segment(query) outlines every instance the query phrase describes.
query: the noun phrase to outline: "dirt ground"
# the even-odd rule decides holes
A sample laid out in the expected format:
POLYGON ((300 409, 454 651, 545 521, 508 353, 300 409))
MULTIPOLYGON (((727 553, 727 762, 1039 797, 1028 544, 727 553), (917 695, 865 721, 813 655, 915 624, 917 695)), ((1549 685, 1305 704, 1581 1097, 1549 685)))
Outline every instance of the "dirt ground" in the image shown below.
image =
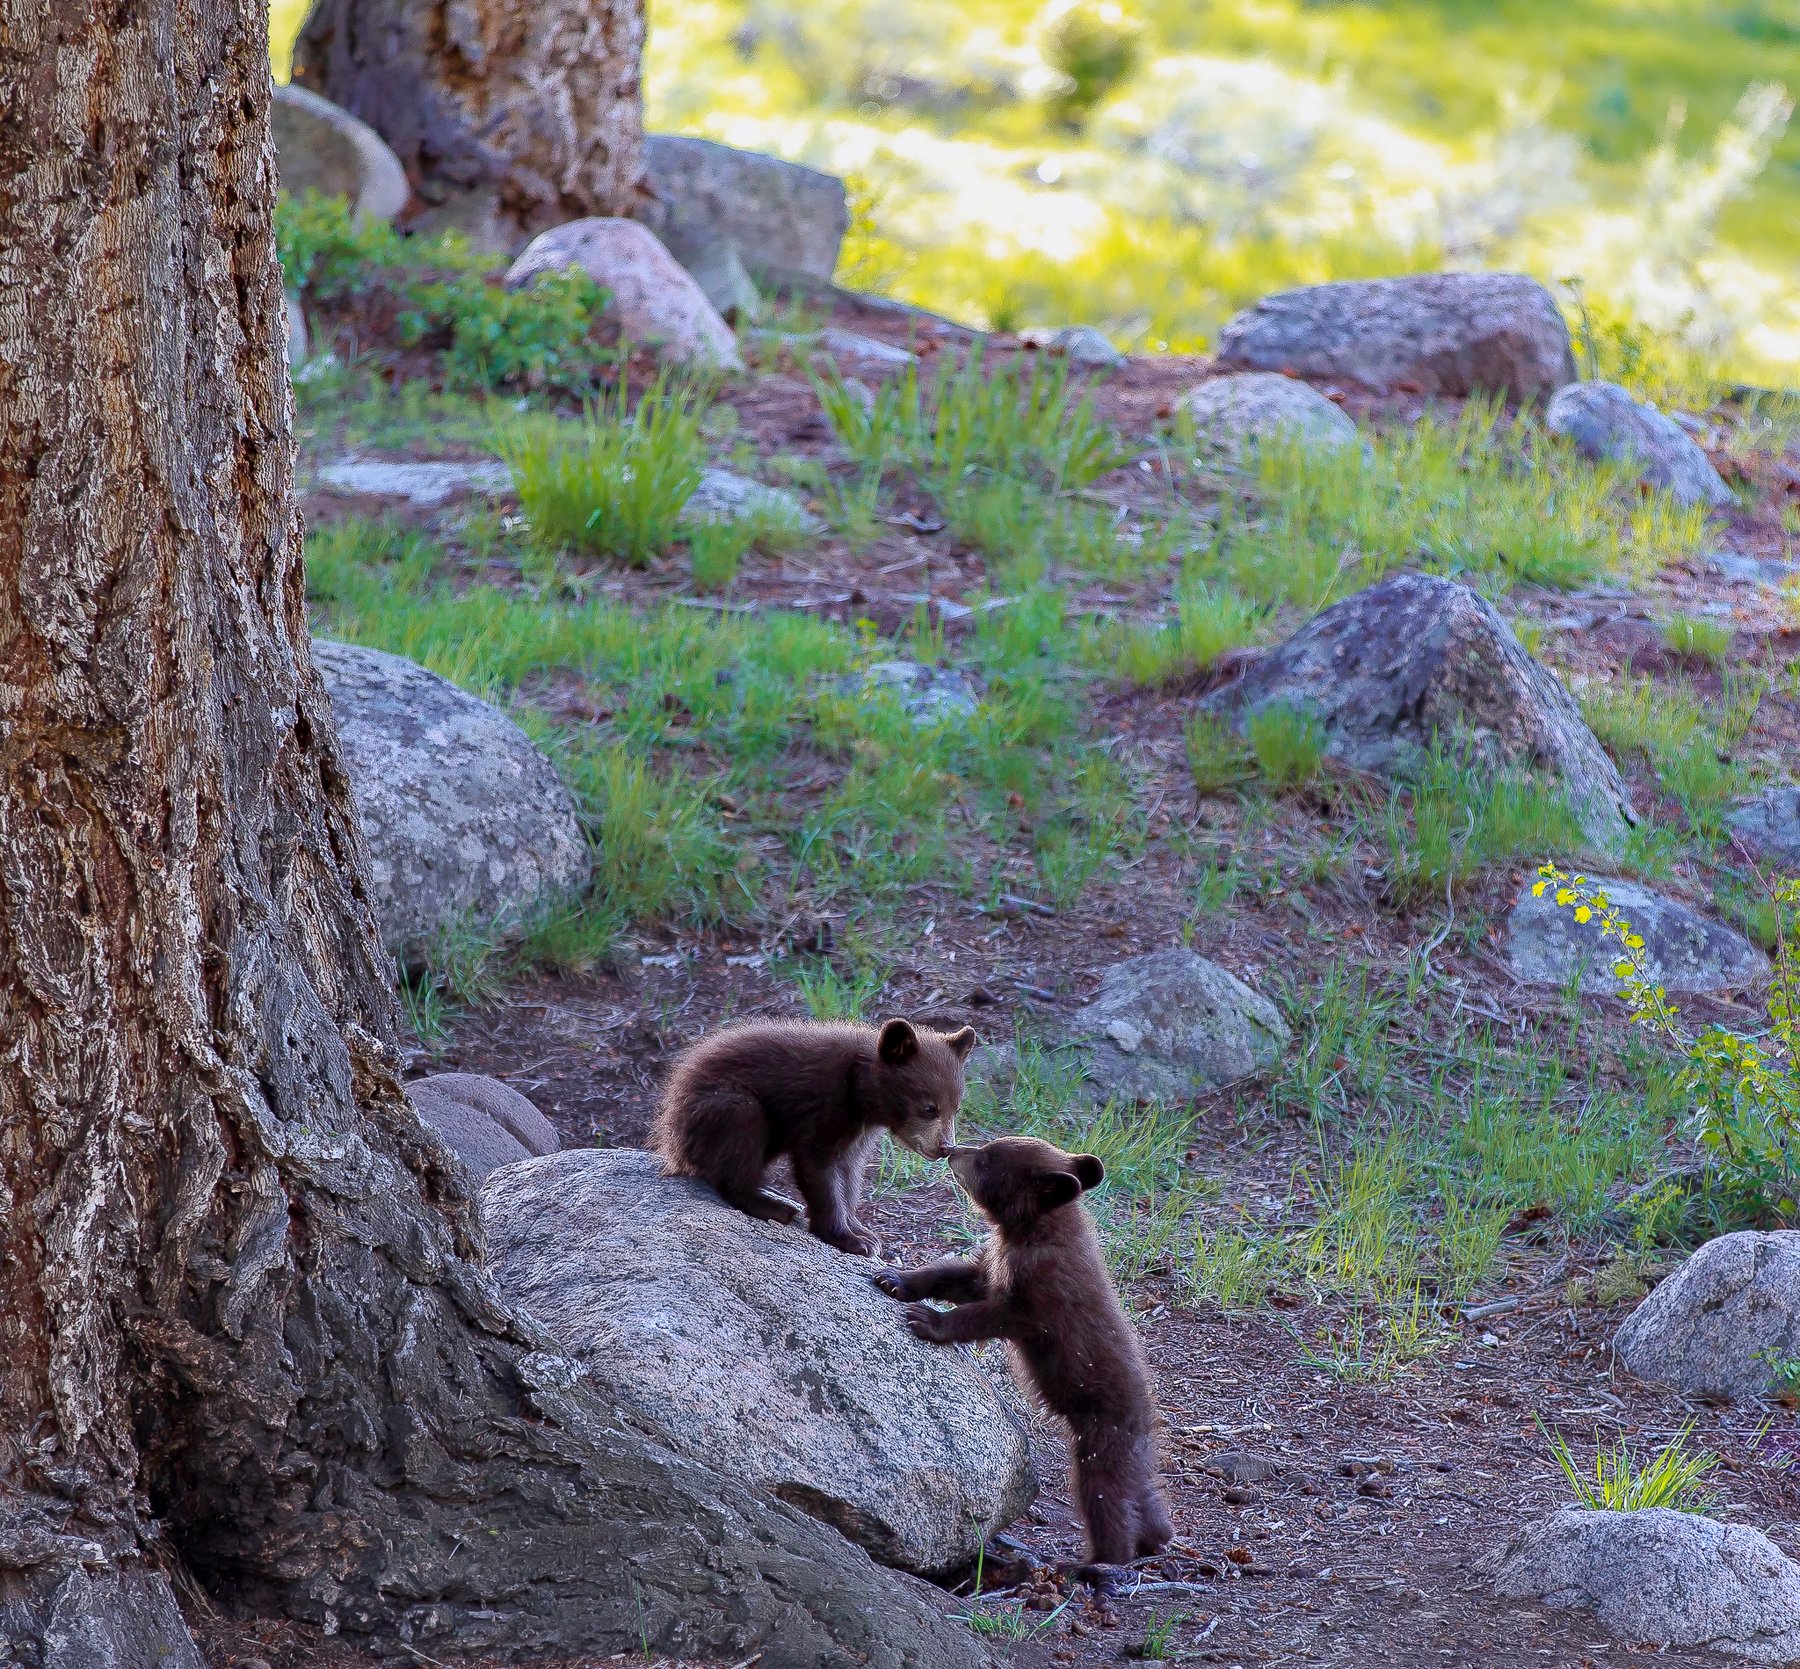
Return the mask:
MULTIPOLYGON (((1143 1593, 1106 1600, 1032 1576, 1029 1638, 990 1638, 995 1654, 1025 1666, 1109 1663, 1139 1655, 1168 1622, 1167 1657, 1220 1664, 1590 1666, 1654 1656, 1671 1663, 1724 1661, 1612 1640, 1586 1615, 1494 1600, 1476 1566, 1511 1530, 1568 1498, 1536 1420, 1578 1434, 1662 1441, 1693 1420, 1693 1441, 1720 1454, 1721 1515, 1759 1528, 1800 1557, 1800 1432, 1789 1409, 1702 1407, 1630 1380, 1613 1364, 1608 1341, 1630 1307, 1570 1303, 1569 1287, 1595 1255, 1525 1216, 1504 1240, 1504 1277, 1479 1295, 1487 1313, 1459 1317, 1451 1345, 1382 1384, 1345 1384, 1306 1364, 1301 1345, 1343 1318, 1297 1295, 1248 1316, 1181 1308, 1153 1275, 1132 1293, 1167 1423, 1167 1479, 1179 1539, 1140 1573, 1143 1593)), ((802 907, 748 936, 717 932, 649 933, 618 966, 582 976, 532 975, 456 1023, 448 1046, 415 1070, 490 1072, 530 1095, 570 1145, 641 1141, 660 1075, 675 1051, 724 1019, 800 1012, 796 992, 769 965, 792 945, 817 942, 821 924, 802 907)), ((1183 690, 1104 695, 1094 721, 1150 775, 1152 836, 1179 820, 1280 870, 1284 884, 1203 918, 1191 944, 1256 987, 1308 987, 1332 958, 1393 970, 1420 947, 1419 920, 1390 907, 1356 865, 1310 880, 1299 862, 1308 846, 1347 820, 1358 785, 1330 782, 1247 833, 1228 802, 1196 800, 1182 748, 1183 690)), ((882 996, 882 1008, 1003 1038, 1089 998, 1106 965, 1178 942, 1192 902, 1155 838, 1128 875, 1093 886, 1069 912, 985 911, 948 889, 920 886, 908 907, 916 929, 882 996)), ((1799 640, 1770 590, 1699 562, 1633 592, 1515 593, 1511 606, 1542 624, 1546 656, 1567 679, 1602 670, 1685 676, 1704 690, 1708 672, 1672 662, 1652 623, 1671 606, 1732 621, 1741 664, 1788 664, 1799 640)), ((731 606, 777 605, 896 630, 922 600, 956 605, 983 582, 980 558, 956 550, 921 501, 859 554, 832 540, 797 557, 749 559, 731 606)), ((1197 1106, 1189 1163, 1252 1212, 1280 1199, 1311 1138, 1304 1125, 1268 1109, 1254 1085, 1197 1106)), ((1493 943, 1498 923, 1526 874, 1490 873, 1457 901, 1486 930, 1450 937, 1433 950, 1433 968, 1469 1011, 1521 1033, 1536 1021, 1542 997, 1515 984, 1493 943)), ((214 1669, 355 1669, 363 1657, 293 1625, 205 1617, 196 1625, 214 1669)), ((726 395, 758 449, 831 458, 831 433, 805 380, 780 374, 726 395)), ((1012 1536, 1043 1570, 1079 1554, 1059 1440, 1046 1424, 1037 1433, 1042 1495, 1012 1536)), ((1204 370, 1203 361, 1139 361, 1097 386, 1102 412, 1126 432, 1143 433, 1204 370)), ((874 1219, 894 1260, 934 1255, 960 1217, 945 1179, 876 1202, 874 1219)), ((1786 465, 1767 464, 1762 506, 1719 523, 1718 547, 1740 558, 1781 556, 1780 510, 1796 489, 1786 465)), ((1748 746, 1794 758, 1800 707, 1781 694, 1766 701, 1748 746)), ((647 602, 683 588, 673 564, 606 580, 605 589, 647 602)), ((1094 582, 1081 602, 1129 615, 1152 600, 1123 582, 1094 582)), ((1365 420, 1400 421, 1417 402, 1345 399, 1365 420)), ((315 493, 306 506, 314 523, 370 507, 315 493)), ((921 341, 893 321, 857 320, 857 329, 921 341)), ((1641 806, 1656 805, 1656 785, 1642 775, 1631 784, 1641 806)), ((454 510, 418 517, 437 531, 454 527, 454 510)), ((952 647, 963 625, 942 610, 952 647)), ((576 714, 582 691, 559 692, 576 714)))

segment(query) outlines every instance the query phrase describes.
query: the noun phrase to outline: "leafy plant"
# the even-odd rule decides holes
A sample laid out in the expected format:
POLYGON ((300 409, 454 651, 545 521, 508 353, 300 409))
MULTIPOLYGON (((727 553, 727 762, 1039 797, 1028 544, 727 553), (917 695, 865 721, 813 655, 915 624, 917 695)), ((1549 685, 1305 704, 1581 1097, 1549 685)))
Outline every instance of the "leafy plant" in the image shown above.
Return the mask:
POLYGON ((403 241, 385 219, 359 220, 346 198, 310 191, 297 198, 285 193, 278 196, 274 219, 277 255, 287 289, 307 292, 319 301, 337 300, 372 286, 401 261, 404 249, 403 241))
POLYGON ((1641 1462, 1621 1435, 1608 1447, 1597 1447, 1592 1469, 1584 1469, 1575 1459, 1561 1432, 1551 1432, 1539 1417, 1538 1423, 1578 1505, 1588 1510, 1623 1512, 1654 1508, 1704 1514, 1718 1497, 1703 1481, 1719 1462, 1712 1452, 1690 1450, 1686 1443, 1694 1428, 1691 1421, 1673 1438, 1641 1462))
POLYGON ((591 326, 606 302, 607 292, 578 267, 541 275, 531 286, 514 290, 489 277, 469 273, 441 281, 410 284, 405 291, 408 306, 398 322, 403 344, 442 343, 446 375, 457 387, 492 390, 507 384, 531 389, 577 387, 589 381, 600 354, 590 339, 591 326))
POLYGON ((1791 1406, 1800 1403, 1800 1357, 1782 1351, 1775 1347, 1769 1347, 1756 1353, 1753 1359, 1762 1363, 1768 1371, 1771 1389, 1777 1398, 1791 1406))

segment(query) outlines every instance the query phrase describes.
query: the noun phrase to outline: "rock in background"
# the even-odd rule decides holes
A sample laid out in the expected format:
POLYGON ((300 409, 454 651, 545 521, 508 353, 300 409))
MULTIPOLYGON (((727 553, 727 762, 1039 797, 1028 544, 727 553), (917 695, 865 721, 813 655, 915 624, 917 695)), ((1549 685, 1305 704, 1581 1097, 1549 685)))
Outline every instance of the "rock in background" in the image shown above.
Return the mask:
POLYGON ((1779 785, 1736 807, 1728 817, 1729 827, 1757 853, 1787 867, 1790 872, 1800 873, 1800 786, 1779 785))
POLYGON ((481 1192, 493 1270, 501 1289, 561 1341, 624 1408, 668 1433, 677 1446, 831 1524, 881 1562, 938 1577, 970 1567, 985 1536, 1023 1513, 1036 1493, 1028 1441, 1010 1400, 970 1355, 917 1341, 904 1326, 901 1308, 872 1285, 873 1260, 846 1257, 795 1226, 770 1225, 733 1210, 700 1182, 663 1176, 658 1158, 637 1150, 588 1148, 508 1166, 490 1175, 481 1192))
POLYGON ((1517 403, 1544 398, 1576 378, 1568 328, 1551 293, 1529 276, 1503 273, 1440 273, 1388 279, 1341 281, 1271 294, 1231 320, 1219 334, 1216 363, 1220 370, 1282 371, 1303 377, 1352 383, 1374 391, 1406 390, 1455 396, 1494 391, 1517 403))
POLYGON ((1703 1648, 1763 1664, 1800 1663, 1800 1569, 1758 1531, 1660 1507, 1629 1512, 1592 1511, 1569 1507, 1520 1531, 1482 1566, 1500 1597, 1536 1599, 1553 1608, 1590 1608, 1608 1631, 1628 1643, 1703 1648))
POLYGON ((1198 444, 1232 462, 1242 462, 1263 445, 1284 441, 1309 453, 1330 452, 1360 445, 1356 424, 1342 410, 1304 382, 1277 373, 1253 372, 1212 378, 1184 397, 1182 404, 1194 420, 1198 444))
POLYGON ((444 1073, 406 1083, 405 1090, 419 1116, 462 1161, 477 1181, 502 1165, 559 1151, 560 1143, 554 1129, 530 1100, 499 1080, 476 1074, 444 1073))
POLYGON ((1760 1398, 1774 1390, 1774 1375, 1766 1356, 1800 1358, 1800 1231, 1740 1231, 1717 1237, 1701 1246, 1657 1286, 1620 1329, 1613 1346, 1621 1362, 1637 1377, 1697 1396, 1737 1400, 1760 1398))
POLYGON ((346 198, 359 221, 392 220, 406 207, 412 191, 399 160, 374 129, 320 95, 302 87, 291 85, 274 87, 271 117, 281 190, 299 198, 310 192, 346 198))
POLYGON ((437 934, 462 919, 515 924, 539 905, 579 894, 591 881, 592 860, 573 801, 550 762, 508 717, 412 661, 372 649, 314 639, 313 656, 330 697, 360 822, 370 846, 375 909, 388 949, 411 966, 424 961, 437 934))
POLYGON ((1449 580, 1416 574, 1395 577, 1333 605, 1251 667, 1241 680, 1208 698, 1208 707, 1241 719, 1277 702, 1311 710, 1321 722, 1331 756, 1356 769, 1388 777, 1404 776, 1435 737, 1460 740, 1488 765, 1543 769, 1560 778, 1591 837, 1605 842, 1635 820, 1623 780, 1559 680, 1527 654, 1506 622, 1478 592, 1449 580))
POLYGON ((1672 419, 1652 406, 1637 402, 1619 385, 1599 381, 1572 384, 1555 393, 1545 412, 1546 428, 1567 438, 1582 455, 1591 459, 1628 461, 1637 465, 1642 482, 1671 494, 1683 504, 1717 507, 1734 502, 1729 488, 1696 442, 1672 419))

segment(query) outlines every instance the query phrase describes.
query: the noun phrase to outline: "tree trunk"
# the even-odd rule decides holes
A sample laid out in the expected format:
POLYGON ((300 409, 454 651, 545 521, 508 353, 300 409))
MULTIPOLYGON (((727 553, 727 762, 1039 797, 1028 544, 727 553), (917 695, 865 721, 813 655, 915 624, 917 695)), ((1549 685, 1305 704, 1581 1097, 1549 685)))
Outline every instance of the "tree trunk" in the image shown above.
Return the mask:
POLYGON ((393 1006, 341 757, 308 646, 272 205, 264 9, 253 0, 0 0, 0 1340, 0 1637, 27 1662, 195 1663, 168 1582, 180 1561, 222 1600, 442 1650, 663 1651, 798 1664, 956 1665, 976 1656, 967 1635, 825 1528, 685 1460, 605 1407, 530 1320, 508 1312, 479 1263, 480 1227, 462 1172, 421 1128, 396 1080, 393 1006))
POLYGON ((643 199, 641 64, 644 30, 643 0, 317 0, 294 49, 294 78, 370 123, 394 149, 426 203, 443 206, 438 214, 481 234, 483 210, 497 208, 502 243, 584 216, 633 214, 643 199))

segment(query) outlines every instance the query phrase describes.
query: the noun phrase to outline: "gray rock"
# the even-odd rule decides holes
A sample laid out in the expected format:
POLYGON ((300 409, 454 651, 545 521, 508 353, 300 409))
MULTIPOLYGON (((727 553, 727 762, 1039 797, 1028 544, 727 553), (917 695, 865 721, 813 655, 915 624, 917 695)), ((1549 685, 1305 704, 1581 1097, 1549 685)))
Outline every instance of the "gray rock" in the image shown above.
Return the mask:
POLYGON ((1206 700, 1209 708, 1239 717, 1278 702, 1308 708, 1321 719, 1330 755, 1357 769, 1385 776, 1403 776, 1435 736, 1456 737, 1489 765, 1539 768, 1560 776, 1592 839, 1608 841, 1635 819, 1624 783, 1560 681, 1527 654, 1498 612, 1475 591, 1446 579, 1402 574, 1334 605, 1249 668, 1242 679, 1206 700))
POLYGON ((1590 1609, 1610 1634, 1632 1643, 1706 1649, 1764 1664, 1800 1663, 1800 1569, 1757 1530, 1660 1507, 1624 1513, 1567 1508, 1519 1530, 1503 1548, 1480 1563, 1500 1597, 1537 1599, 1549 1607, 1590 1609))
POLYGON ((389 949, 409 965, 424 961, 439 932, 464 918, 512 925, 541 905, 580 893, 591 881, 592 861, 574 803, 550 762, 507 716, 408 659, 365 648, 315 639, 312 653, 330 697, 362 827, 369 845, 376 914, 389 949))
POLYGON ((1346 413, 1307 384, 1278 373, 1254 372, 1212 378, 1198 386, 1181 402, 1194 419, 1200 445, 1234 462, 1242 460, 1260 445, 1285 439, 1307 452, 1335 451, 1361 444, 1356 424, 1346 413))
POLYGON ((654 345, 663 359, 680 364, 703 365, 731 371, 744 369, 733 333, 701 289, 648 228, 634 220, 592 216, 555 227, 533 238, 504 275, 508 287, 526 286, 544 273, 579 268, 609 293, 608 312, 618 320, 623 335, 633 343, 654 345))
POLYGON ((1790 784, 1771 787, 1759 796, 1734 808, 1727 820, 1732 830, 1757 852, 1784 865, 1800 869, 1800 786, 1790 784))
POLYGON ((683 519, 699 521, 730 521, 750 519, 780 523, 812 537, 825 533, 827 524, 811 513, 796 495, 723 469, 709 468, 682 510, 683 519))
POLYGON ((1635 1376, 1697 1396, 1734 1400, 1754 1399, 1769 1394, 1775 1383, 1764 1354, 1800 1358, 1800 1231, 1739 1231, 1708 1240, 1661 1281, 1620 1329, 1613 1344, 1619 1359, 1635 1376))
POLYGON ((849 373, 878 379, 899 373, 919 363, 918 354, 873 337, 835 327, 829 327, 818 333, 819 346, 848 369, 849 373))
POLYGON ((834 271, 849 218, 844 183, 834 176, 772 157, 697 138, 650 134, 645 145, 646 178, 653 197, 642 218, 682 262, 710 245, 730 244, 749 273, 769 270, 798 273, 829 281, 834 271))
POLYGON ((665 1431, 677 1446, 730 1475, 748 1480, 837 1529, 883 1562, 928 1575, 945 1575, 971 1563, 983 1538, 1025 1511, 1035 1492, 1028 1441, 1009 1399, 971 1356, 914 1340, 894 1304, 871 1284, 875 1261, 842 1255, 796 1227, 771 1225, 735 1211, 697 1181, 662 1177, 658 1159, 638 1151, 587 1149, 508 1166, 489 1177, 481 1191, 492 1265, 499 1287, 578 1357, 623 1409, 665 1431))
POLYGON ((401 498, 419 508, 435 508, 451 499, 476 493, 492 494, 510 488, 511 476, 505 464, 490 460, 394 462, 346 457, 322 466, 318 473, 321 484, 341 493, 401 498))
MULTIPOLYGON (((1769 964, 1763 953, 1737 932, 1680 902, 1626 879, 1591 877, 1646 945, 1636 953, 1650 978, 1673 994, 1724 992, 1755 985, 1768 976, 1769 964)), ((1602 939, 1597 921, 1576 923, 1571 908, 1558 906, 1550 890, 1539 898, 1528 885, 1509 914, 1507 955, 1512 971, 1525 982, 1560 987, 1578 975, 1581 991, 1616 995, 1620 981, 1612 970, 1620 954, 1617 941, 1602 939)))
POLYGON ((1065 359, 1073 366, 1087 370, 1114 369, 1128 363, 1128 356, 1118 349, 1104 333, 1089 325, 1073 325, 1054 329, 1031 329, 1019 333, 1022 345, 1065 359))
POLYGON ((894 660, 872 664, 863 674, 847 681, 847 688, 892 691, 914 723, 923 728, 973 716, 979 707, 978 695, 965 674, 953 668, 929 667, 911 660, 894 660))
POLYGON ((309 342, 305 316, 298 296, 292 290, 285 292, 286 335, 285 350, 286 361, 290 369, 302 365, 308 356, 309 342))
POLYGON ((1221 370, 1285 371, 1303 377, 1358 384, 1374 390, 1390 390, 1404 384, 1426 394, 1463 395, 1492 390, 1518 402, 1542 398, 1575 379, 1569 330, 1551 294, 1533 278, 1507 273, 1442 273, 1389 279, 1345 281, 1293 289, 1269 296, 1231 320, 1219 334, 1216 362, 1221 370))
POLYGON ((359 221, 392 220, 406 207, 412 192, 400 160, 372 127, 318 94, 292 83, 274 88, 271 116, 280 188, 296 198, 311 192, 348 199, 359 221))
POLYGON ((1609 382, 1583 382, 1563 387, 1551 398, 1544 416, 1547 429, 1570 440, 1578 452, 1591 459, 1628 460, 1637 464, 1641 481, 1667 492, 1685 504, 1725 505, 1732 502, 1732 493, 1699 446, 1681 426, 1654 407, 1634 400, 1623 388, 1609 382))
POLYGON ((478 1181, 503 1164, 560 1151, 560 1143, 552 1126, 526 1097, 498 1080, 475 1074, 445 1073, 407 1083, 406 1092, 420 1118, 455 1152, 478 1181))
MULTIPOLYGON (((1106 970, 1096 999, 1070 1016, 1048 1023, 1042 1036, 1057 1063, 1075 1067, 1093 1099, 1184 1104, 1198 1095, 1252 1077, 1276 1064, 1290 1041, 1290 1032, 1274 1005, 1221 967, 1185 949, 1171 949, 1131 958, 1106 970)), ((969 1062, 968 1079, 1002 1094, 1015 1078, 1019 1064, 1012 1044, 979 1048, 969 1062)))
POLYGON ((763 316, 765 307, 762 296, 739 256, 735 246, 728 242, 716 241, 700 247, 682 262, 722 318, 735 325, 752 323, 763 316))

